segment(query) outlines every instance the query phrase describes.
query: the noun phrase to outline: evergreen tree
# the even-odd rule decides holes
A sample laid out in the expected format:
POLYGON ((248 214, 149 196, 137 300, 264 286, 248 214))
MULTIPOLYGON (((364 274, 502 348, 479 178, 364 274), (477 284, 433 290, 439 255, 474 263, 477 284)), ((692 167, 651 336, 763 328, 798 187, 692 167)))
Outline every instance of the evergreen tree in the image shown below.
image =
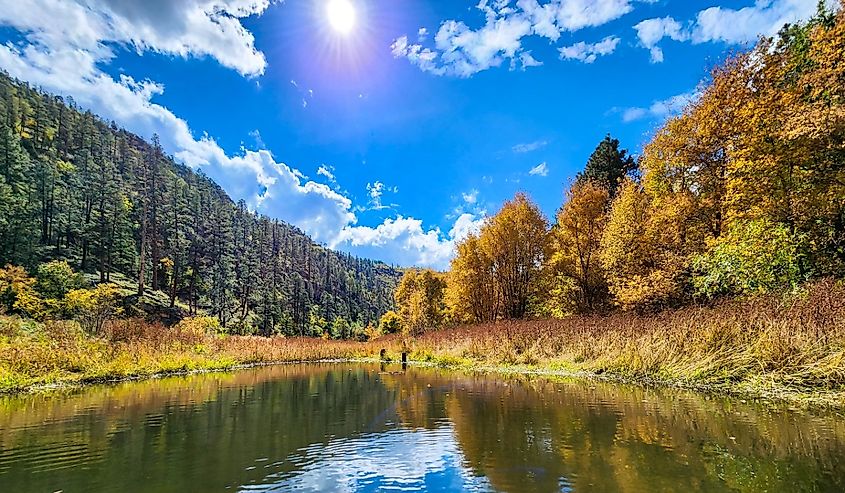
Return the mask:
POLYGON ((631 175, 637 171, 637 164, 633 157, 628 154, 627 150, 620 149, 620 142, 608 134, 598 145, 589 158, 585 168, 577 177, 577 182, 591 182, 606 189, 611 199, 615 197, 616 193, 624 178, 631 175))
MULTIPOLYGON (((72 100, 51 96, 2 74, 0 78, 0 265, 11 263, 33 269, 51 259, 66 260, 71 267, 107 281, 117 272, 136 280, 141 307, 151 309, 164 298, 162 310, 187 310, 191 315, 203 312, 219 317, 222 327, 245 333, 312 335, 312 313, 325 320, 345 319, 348 327, 375 324, 381 315, 394 307, 393 292, 401 273, 387 265, 321 248, 296 227, 255 214, 243 202, 235 204, 215 182, 166 156, 156 135, 149 142, 78 109, 72 100)), ((346 338, 353 333, 350 327, 341 333, 346 338)))

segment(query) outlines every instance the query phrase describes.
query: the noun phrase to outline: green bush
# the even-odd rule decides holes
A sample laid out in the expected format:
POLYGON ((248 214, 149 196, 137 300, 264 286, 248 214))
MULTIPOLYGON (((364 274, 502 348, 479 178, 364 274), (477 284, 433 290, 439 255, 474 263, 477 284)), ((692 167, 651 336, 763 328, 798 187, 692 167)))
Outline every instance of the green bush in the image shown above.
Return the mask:
POLYGON ((795 235, 783 224, 763 219, 748 221, 738 221, 731 226, 726 234, 716 240, 707 253, 693 258, 693 285, 698 295, 710 298, 722 295, 734 295, 760 293, 794 288, 808 277, 801 267, 803 255, 801 238, 795 235))
POLYGON ((84 276, 73 271, 69 264, 65 261, 54 260, 49 262, 40 264, 37 269, 36 276, 36 289, 45 299, 62 300, 67 293, 73 290, 82 288, 86 286, 84 276))

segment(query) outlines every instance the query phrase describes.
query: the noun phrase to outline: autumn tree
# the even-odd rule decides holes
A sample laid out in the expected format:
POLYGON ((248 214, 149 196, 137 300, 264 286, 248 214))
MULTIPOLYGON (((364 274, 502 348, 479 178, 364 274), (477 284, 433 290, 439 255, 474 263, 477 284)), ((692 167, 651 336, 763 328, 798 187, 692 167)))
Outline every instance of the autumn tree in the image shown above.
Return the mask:
POLYGON ((525 316, 529 309, 530 302, 537 299, 539 286, 537 282, 547 250, 548 232, 548 223, 537 205, 523 193, 519 193, 511 200, 506 202, 498 213, 494 216, 482 227, 479 238, 479 246, 483 256, 490 260, 494 282, 501 300, 501 317, 508 319, 516 319, 525 316))
POLYGON ((549 307, 550 313, 559 314, 565 313, 568 306, 572 306, 575 310, 585 312, 600 309, 605 305, 608 295, 607 285, 599 258, 599 252, 606 223, 609 204, 609 191, 591 181, 577 181, 567 192, 566 201, 557 214, 557 222, 550 232, 550 254, 546 264, 546 276, 550 277, 552 285, 549 294, 554 295, 546 300, 553 305, 549 307), (568 300, 558 298, 567 295, 572 298, 568 300))
POLYGON ((608 216, 606 228, 601 241, 600 259, 610 291, 617 303, 624 308, 638 308, 666 306, 681 297, 684 290, 687 259, 675 249, 678 217, 683 217, 683 213, 671 212, 656 214, 651 198, 638 183, 627 181, 622 186, 608 216))
POLYGON ((388 310, 385 314, 383 314, 379 321, 378 328, 381 334, 389 334, 401 331, 402 327, 402 319, 397 313, 392 310, 388 310))
POLYGON ((495 275, 492 258, 481 248, 481 242, 476 234, 471 234, 456 245, 456 254, 451 263, 447 284, 446 299, 451 320, 456 323, 485 322, 496 320, 501 312, 502 303, 501 294, 495 275))
POLYGON ((421 333, 426 329, 439 327, 443 322, 445 311, 444 293, 446 285, 442 275, 429 269, 421 270, 410 269, 406 271, 399 283, 395 295, 397 309, 405 329, 414 335, 421 333))

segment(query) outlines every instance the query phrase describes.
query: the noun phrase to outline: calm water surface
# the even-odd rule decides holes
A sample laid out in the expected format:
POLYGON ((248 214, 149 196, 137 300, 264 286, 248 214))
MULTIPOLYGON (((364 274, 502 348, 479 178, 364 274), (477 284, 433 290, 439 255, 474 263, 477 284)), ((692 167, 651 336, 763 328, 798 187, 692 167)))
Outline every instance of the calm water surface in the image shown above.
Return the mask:
POLYGON ((307 491, 594 491, 655 492, 660 491, 845 492, 845 417, 803 413, 692 393, 589 382, 554 382, 541 378, 466 375, 423 368, 381 368, 377 365, 278 365, 249 370, 92 387, 60 394, 0 397, 0 492, 206 492, 245 491, 268 492, 307 491))

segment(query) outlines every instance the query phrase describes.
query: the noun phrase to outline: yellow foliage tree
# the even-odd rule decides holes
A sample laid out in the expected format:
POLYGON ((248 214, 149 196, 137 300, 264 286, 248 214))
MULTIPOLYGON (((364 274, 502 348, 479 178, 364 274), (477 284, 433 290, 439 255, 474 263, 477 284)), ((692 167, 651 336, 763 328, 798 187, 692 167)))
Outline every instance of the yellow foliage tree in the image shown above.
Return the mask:
POLYGON ((547 251, 548 233, 548 223, 538 206, 522 193, 518 193, 513 199, 505 203, 499 212, 495 215, 482 227, 479 238, 479 245, 484 257, 490 260, 495 286, 498 291, 501 302, 501 316, 507 319, 515 319, 523 317, 529 310, 531 302, 539 298, 539 285, 538 280, 547 251))
POLYGON ((593 311, 601 308, 607 300, 607 287, 599 258, 601 242, 607 220, 607 210, 609 206, 609 193, 607 189, 589 181, 577 181, 567 192, 567 200, 558 212, 557 221, 550 234, 550 253, 546 265, 546 277, 551 280, 552 286, 548 292, 551 296, 547 297, 548 311, 553 314, 564 314, 568 305, 579 311, 593 311), (560 295, 566 297, 567 293, 572 299, 561 299, 560 295))
POLYGON ((381 333, 388 334, 398 332, 402 330, 402 320, 396 312, 389 310, 380 317, 378 328, 381 333))
POLYGON ((484 322, 496 320, 501 310, 501 297, 494 274, 492 259, 482 250, 478 236, 471 234, 456 245, 456 257, 452 260, 447 284, 446 299, 451 320, 456 323, 484 322))
POLYGON ((429 269, 423 270, 412 269, 405 272, 395 292, 395 299, 399 315, 403 323, 403 327, 414 335, 418 334, 429 328, 437 328, 443 323, 445 311, 444 292, 446 285, 442 275, 429 269))
POLYGON ((477 235, 470 235, 457 245, 457 253, 451 264, 447 297, 451 316, 455 322, 482 322, 494 320, 501 317, 511 319, 524 317, 540 298, 541 288, 540 277, 543 263, 547 253, 548 235, 548 223, 539 208, 522 193, 518 193, 513 199, 505 203, 499 212, 488 220, 477 235))
POLYGON ((679 298, 683 293, 688 260, 678 249, 678 223, 683 214, 671 211, 658 211, 651 198, 641 186, 629 180, 624 183, 613 203, 601 243, 600 259, 611 292, 619 305, 626 309, 664 306, 679 298))
MULTIPOLYGON (((612 292, 622 306, 660 305, 683 299, 691 292, 692 260, 708 254, 716 246, 736 259, 753 259, 754 251, 739 251, 753 244, 727 232, 740 230, 747 224, 769 224, 771 230, 802 239, 795 278, 804 278, 808 274, 842 276, 845 270, 845 151, 845 13, 820 12, 811 22, 786 27, 776 40, 762 40, 752 52, 735 55, 713 72, 711 80, 682 114, 669 120, 645 148, 641 159, 642 189, 627 188, 626 195, 614 204, 603 244, 603 262, 612 292)), ((698 276, 719 280, 716 272, 697 272, 698 276)), ((718 286, 709 288, 713 292, 732 291, 718 286)), ((747 272, 765 273, 765 269, 746 268, 747 272)), ((748 278, 747 285, 766 281, 748 278)), ((699 262, 699 267, 716 264, 699 262)))

